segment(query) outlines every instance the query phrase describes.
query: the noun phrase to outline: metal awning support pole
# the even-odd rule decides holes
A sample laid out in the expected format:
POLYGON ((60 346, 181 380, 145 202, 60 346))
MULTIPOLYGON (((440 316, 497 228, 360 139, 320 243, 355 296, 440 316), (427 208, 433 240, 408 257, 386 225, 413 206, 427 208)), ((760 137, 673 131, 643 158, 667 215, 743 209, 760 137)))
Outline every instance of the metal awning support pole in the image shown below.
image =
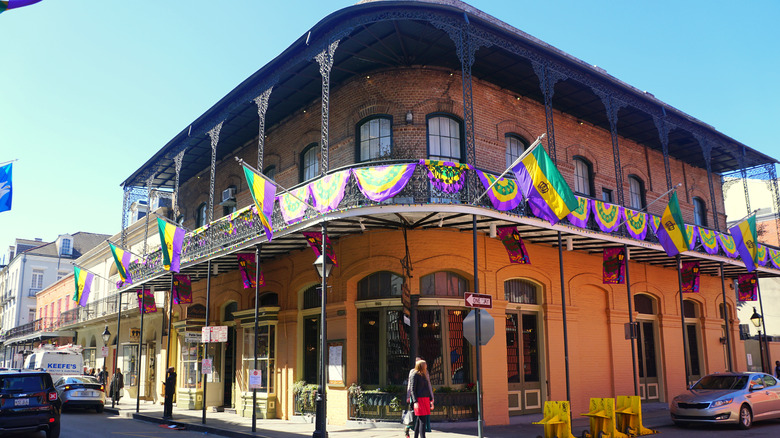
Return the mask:
POLYGON ((636 338, 633 332, 634 325, 633 314, 633 298, 631 290, 629 259, 629 248, 624 243, 624 250, 626 259, 625 268, 625 277, 627 294, 629 317, 629 324, 632 329, 632 333, 630 341, 631 343, 632 365, 632 374, 634 386, 634 395, 639 395, 637 366, 636 353, 636 338))
MULTIPOLYGON (((772 364, 769 349, 768 343, 766 341, 768 334, 765 323, 766 319, 766 315, 763 308, 763 299, 761 291, 760 282, 760 277, 759 272, 760 271, 756 270, 756 281, 758 292, 759 304, 762 317, 761 321, 764 331, 764 349, 766 356, 766 366, 769 370, 769 374, 773 374, 773 371, 771 365, 772 364)), ((759 342, 762 342, 761 338, 759 336, 759 342)), ((762 369, 763 373, 768 371, 762 369)))
MULTIPOLYGON (((259 303, 259 292, 260 270, 260 252, 261 246, 258 244, 255 249, 255 262, 256 266, 255 279, 255 293, 254 334, 253 338, 254 348, 254 354, 253 370, 258 370, 258 347, 257 343, 258 329, 259 303)), ((256 410, 257 392, 256 387, 251 390, 253 394, 252 399, 252 432, 256 432, 256 426, 257 414, 256 410)), ((271 379, 270 375, 266 378, 271 379)))
POLYGON ((678 277, 679 299, 681 323, 682 324, 683 346, 683 355, 685 366, 685 388, 688 388, 690 372, 689 368, 687 355, 688 349, 688 344, 687 333, 685 325, 684 304, 682 289, 681 262, 681 258, 680 254, 676 254, 676 265, 678 277))
POLYGON ((566 394, 566 400, 570 402, 571 401, 570 390, 569 356, 568 347, 567 322, 566 309, 565 284, 564 269, 563 268, 562 235, 560 231, 558 231, 558 248, 559 260, 560 282, 562 304, 563 332, 565 368, 566 394))
POLYGON ((722 288, 723 310, 723 315, 725 327, 725 335, 727 351, 727 371, 733 371, 731 344, 730 328, 729 321, 729 315, 728 308, 726 300, 726 293, 724 273, 724 266, 722 261, 719 264, 722 288))
MULTIPOLYGON (((209 327, 210 301, 210 295, 212 264, 210 259, 207 264, 208 271, 207 273, 206 296, 206 310, 204 327, 209 327)), ((201 374, 203 390, 202 411, 202 424, 206 424, 206 405, 207 397, 206 399, 207 391, 207 375, 203 374, 202 364, 201 367, 201 374)), ((203 357, 204 359, 208 358, 209 344, 204 344, 203 350, 204 352, 203 357)))
POLYGON ((142 351, 142 347, 144 336, 144 326, 145 304, 145 290, 142 288, 140 292, 142 297, 139 309, 141 316, 140 331, 136 367, 136 376, 137 386, 136 403, 136 413, 139 413, 140 409, 141 385, 141 377, 142 351))
MULTIPOLYGON (((476 308, 475 321, 476 355, 476 369, 477 373, 476 384, 477 395, 478 433, 479 438, 483 438, 483 429, 484 423, 482 397, 482 378, 481 355, 481 309, 476 308)), ((477 229, 477 222, 476 215, 472 215, 473 259, 474 293, 479 293, 478 266, 477 229)))

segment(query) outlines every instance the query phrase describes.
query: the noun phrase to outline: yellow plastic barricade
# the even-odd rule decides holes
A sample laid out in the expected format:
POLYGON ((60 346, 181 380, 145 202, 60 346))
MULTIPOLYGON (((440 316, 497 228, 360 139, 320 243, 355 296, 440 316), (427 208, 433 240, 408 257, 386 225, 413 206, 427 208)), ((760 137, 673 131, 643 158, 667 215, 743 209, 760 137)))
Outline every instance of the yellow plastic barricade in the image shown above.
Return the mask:
POLYGON ((618 396, 616 402, 617 428, 630 436, 639 436, 657 434, 658 431, 644 427, 642 423, 642 417, 641 400, 639 396, 618 396))
POLYGON ((581 415, 590 417, 590 429, 582 434, 582 438, 629 438, 626 434, 619 432, 616 428, 614 401, 612 398, 591 398, 589 405, 589 412, 581 415))
POLYGON ((535 424, 541 424, 544 428, 544 438, 575 438, 571 432, 571 419, 570 406, 568 401, 546 401, 544 407, 544 418, 540 421, 532 423, 535 424))

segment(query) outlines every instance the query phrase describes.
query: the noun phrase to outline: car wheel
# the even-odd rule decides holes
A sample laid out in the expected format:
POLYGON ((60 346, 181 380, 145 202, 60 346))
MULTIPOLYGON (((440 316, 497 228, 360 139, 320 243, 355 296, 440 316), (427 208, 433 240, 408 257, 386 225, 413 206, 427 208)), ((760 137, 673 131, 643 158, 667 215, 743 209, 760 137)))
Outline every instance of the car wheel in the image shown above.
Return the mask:
POLYGON ((98 405, 96 408, 96 412, 98 413, 102 413, 104 410, 104 406, 102 405, 98 405))
POLYGON ((738 424, 739 428, 744 430, 749 429, 752 425, 753 419, 752 412, 747 404, 743 404, 740 409, 739 414, 739 422, 738 424))
POLYGON ((50 424, 49 428, 46 433, 46 437, 49 438, 59 438, 60 434, 60 423, 58 420, 57 422, 50 424))

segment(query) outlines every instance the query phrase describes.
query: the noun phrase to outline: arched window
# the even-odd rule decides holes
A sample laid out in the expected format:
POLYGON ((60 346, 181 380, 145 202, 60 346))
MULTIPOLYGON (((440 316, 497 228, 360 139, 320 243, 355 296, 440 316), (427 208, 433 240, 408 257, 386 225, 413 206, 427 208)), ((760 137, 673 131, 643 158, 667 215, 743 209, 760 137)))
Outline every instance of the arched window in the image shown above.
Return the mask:
POLYGON ((684 300, 683 304, 684 316, 686 318, 694 318, 698 317, 698 307, 697 303, 691 300, 684 300))
POLYGON ((575 193, 587 196, 592 196, 593 192, 592 165, 585 159, 581 157, 574 157, 574 191, 575 193))
POLYGON ((636 311, 640 314, 644 314, 653 315, 655 314, 654 300, 650 297, 642 294, 634 295, 634 302, 636 311))
POLYGON ((403 284, 403 277, 388 271, 382 271, 368 275, 358 282, 358 300, 399 297, 401 296, 401 287, 403 284))
POLYGON ((461 160, 462 153, 461 130, 461 123, 456 119, 451 116, 443 115, 430 115, 427 121, 428 154, 429 159, 436 160, 458 162, 461 160))
POLYGON ((204 202, 199 205, 196 214, 196 228, 199 228, 207 224, 207 204, 204 202))
POLYGON ((506 134, 505 138, 506 144, 506 166, 509 167, 525 150, 528 146, 528 144, 518 136, 514 134, 506 134))
POLYGON ((320 291, 321 287, 319 284, 315 284, 306 289, 303 293, 303 309, 317 308, 321 306, 321 302, 320 291))
POLYGON ((259 307, 278 306, 278 294, 273 292, 268 292, 260 295, 260 300, 259 307))
POLYGON ((266 177, 271 180, 274 181, 276 176, 277 170, 276 166, 272 165, 267 167, 266 168, 263 172, 266 177))
POLYGON ((511 303, 528 304, 538 304, 537 297, 537 292, 538 288, 536 284, 526 280, 516 279, 512 279, 504 282, 504 289, 505 299, 511 303))
POLYGON ((702 199, 698 197, 693 197, 694 215, 694 223, 699 226, 707 226, 706 215, 706 205, 702 199))
POLYGON ((456 273, 445 271, 441 271, 421 277, 421 295, 428 296, 463 297, 467 286, 467 281, 462 277, 456 273))
POLYGON ((381 158, 388 158, 392 151, 392 120, 391 116, 381 115, 379 116, 372 116, 361 121, 358 125, 356 131, 357 142, 356 140, 358 160, 360 162, 373 160, 381 158))
POLYGON ((301 154, 301 160, 300 175, 301 183, 312 179, 316 177, 320 174, 320 166, 318 154, 318 143, 313 143, 304 148, 301 154))
POLYGON ((645 208, 645 194, 644 185, 643 181, 634 175, 630 175, 628 178, 629 182, 629 207, 636 210, 641 210, 645 208))
POLYGON ((235 319, 232 312, 236 312, 238 309, 238 303, 236 302, 231 302, 225 306, 223 313, 223 321, 232 321, 235 319))

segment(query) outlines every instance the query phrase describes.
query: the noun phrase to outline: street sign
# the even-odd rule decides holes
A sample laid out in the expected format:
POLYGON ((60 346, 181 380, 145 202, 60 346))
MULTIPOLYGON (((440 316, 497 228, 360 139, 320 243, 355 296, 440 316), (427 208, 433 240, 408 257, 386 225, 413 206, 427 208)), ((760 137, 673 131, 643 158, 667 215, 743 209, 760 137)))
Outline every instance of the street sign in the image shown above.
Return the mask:
POLYGON ((101 357, 105 357, 104 358, 108 356, 109 349, 107 346, 103 346, 101 349, 101 357))
POLYGON ((201 343, 202 341, 202 335, 201 333, 193 332, 185 332, 184 335, 184 343, 201 343))
MULTIPOLYGON (((481 345, 485 346, 494 335, 495 331, 493 317, 487 312, 481 312, 480 317, 481 332, 480 337, 481 345)), ((463 336, 473 345, 477 346, 476 335, 476 317, 477 310, 473 310, 463 319, 463 336)))
POLYGON ((204 358, 202 361, 202 374, 212 374, 213 370, 212 363, 212 359, 204 358))
POLYGON ((202 343, 208 343, 227 342, 228 326, 208 326, 206 327, 202 327, 202 331, 201 335, 202 339, 202 343))
POLYGON ((492 309, 492 296, 487 294, 479 294, 475 293, 465 292, 464 296, 465 300, 465 306, 467 307, 488 309, 492 309))

